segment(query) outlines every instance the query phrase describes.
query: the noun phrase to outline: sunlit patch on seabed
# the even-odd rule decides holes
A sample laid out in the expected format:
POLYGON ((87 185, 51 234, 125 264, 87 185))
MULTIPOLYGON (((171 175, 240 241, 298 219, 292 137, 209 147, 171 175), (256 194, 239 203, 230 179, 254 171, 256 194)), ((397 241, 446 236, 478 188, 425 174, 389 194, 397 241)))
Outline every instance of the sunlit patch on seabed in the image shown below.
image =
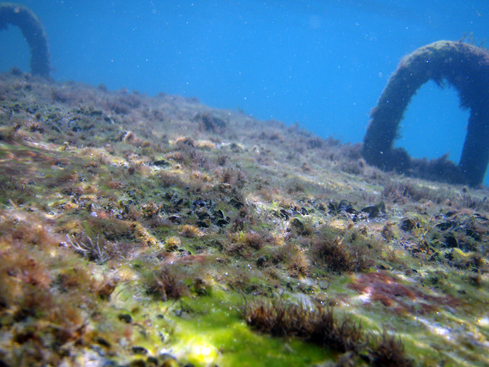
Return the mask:
POLYGON ((440 336, 444 337, 448 340, 452 339, 451 338, 451 328, 449 328, 443 327, 436 323, 434 323, 428 320, 423 318, 415 317, 415 319, 424 325, 433 333, 440 336))
POLYGON ((175 350, 177 355, 181 354, 181 357, 185 357, 188 361, 197 365, 209 365, 214 362, 216 364, 218 357, 218 352, 217 348, 207 342, 204 337, 195 337, 190 339, 184 344, 176 345, 175 350))
POLYGON ((479 318, 478 323, 481 326, 485 327, 489 327, 489 317, 485 316, 481 318, 479 318))

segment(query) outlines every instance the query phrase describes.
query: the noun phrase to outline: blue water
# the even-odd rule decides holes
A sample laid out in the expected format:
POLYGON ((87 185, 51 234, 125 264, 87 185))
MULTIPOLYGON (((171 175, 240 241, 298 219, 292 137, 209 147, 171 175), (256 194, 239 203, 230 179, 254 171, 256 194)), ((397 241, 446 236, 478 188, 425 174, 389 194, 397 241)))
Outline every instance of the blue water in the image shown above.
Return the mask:
MULTIPOLYGON (((153 95, 161 92, 197 97, 202 103, 219 108, 240 109, 260 119, 275 119, 290 123, 298 122, 302 127, 323 137, 335 136, 345 142, 362 142, 369 120, 369 114, 402 56, 421 46, 439 40, 459 40, 465 34, 473 32, 476 45, 489 35, 489 1, 410 0, 390 1, 385 0, 261 1, 206 1, 122 0, 106 1, 84 0, 32 0, 17 2, 30 7, 42 20, 49 36, 54 78, 59 81, 74 80, 96 85, 103 83, 110 89, 128 88, 153 95)), ((469 112, 458 109, 459 100, 453 88, 442 90, 428 82, 413 99, 402 123, 402 137, 396 144, 405 147, 412 156, 435 158, 449 151, 450 158, 457 162, 460 157, 469 112)), ((0 70, 7 71, 14 65, 27 71, 30 57, 28 47, 17 28, 0 32, 0 70)))

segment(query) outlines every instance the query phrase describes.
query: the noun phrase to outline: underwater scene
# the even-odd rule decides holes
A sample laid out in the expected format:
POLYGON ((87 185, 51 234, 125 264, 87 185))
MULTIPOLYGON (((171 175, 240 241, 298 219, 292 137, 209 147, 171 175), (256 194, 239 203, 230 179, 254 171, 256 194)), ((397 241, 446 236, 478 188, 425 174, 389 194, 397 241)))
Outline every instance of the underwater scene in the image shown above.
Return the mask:
POLYGON ((204 367, 278 366, 343 367, 489 366, 489 193, 486 174, 489 159, 489 52, 484 42, 489 33, 489 3, 485 1, 330 0, 326 1, 129 1, 32 0, 0 3, 0 324, 0 366, 128 366, 204 367))

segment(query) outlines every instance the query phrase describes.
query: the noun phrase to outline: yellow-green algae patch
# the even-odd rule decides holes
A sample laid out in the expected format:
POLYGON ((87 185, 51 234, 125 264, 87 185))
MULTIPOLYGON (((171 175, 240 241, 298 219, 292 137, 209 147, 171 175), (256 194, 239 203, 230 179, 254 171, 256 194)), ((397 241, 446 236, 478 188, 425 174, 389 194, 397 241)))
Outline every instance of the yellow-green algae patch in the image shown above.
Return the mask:
MULTIPOLYGON (((238 295, 215 290, 212 295, 195 298, 183 298, 178 301, 163 302, 159 301, 150 301, 145 298, 137 301, 132 298, 132 286, 118 286, 114 292, 111 303, 114 309, 105 316, 115 321, 121 314, 132 315, 131 334, 130 344, 144 348, 154 357, 164 352, 182 362, 192 363, 196 367, 216 364, 220 366, 298 366, 311 365, 332 358, 335 354, 320 347, 294 338, 274 338, 267 335, 254 332, 244 321, 242 316, 243 299, 238 295)), ((118 331, 122 331, 120 321, 118 331)))
POLYGON ((216 363, 220 366, 297 366, 312 365, 328 359, 335 355, 320 347, 292 338, 288 339, 276 338, 254 332, 246 324, 241 315, 242 311, 231 305, 238 303, 226 301, 225 295, 220 295, 221 301, 212 297, 203 297, 196 300, 185 300, 187 306, 193 309, 188 318, 184 317, 177 319, 172 315, 172 319, 179 324, 174 330, 176 343, 171 346, 173 352, 197 366, 206 366, 216 363))

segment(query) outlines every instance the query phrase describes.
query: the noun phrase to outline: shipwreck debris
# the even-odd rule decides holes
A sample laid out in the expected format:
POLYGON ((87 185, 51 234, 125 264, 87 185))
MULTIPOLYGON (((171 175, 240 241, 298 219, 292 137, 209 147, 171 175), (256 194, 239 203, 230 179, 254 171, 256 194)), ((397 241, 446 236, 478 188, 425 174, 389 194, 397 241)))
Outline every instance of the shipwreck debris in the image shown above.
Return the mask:
POLYGON ((388 171, 393 170, 415 176, 456 184, 467 184, 477 186, 482 183, 489 160, 489 108, 487 102, 489 98, 489 53, 483 48, 461 42, 439 41, 419 48, 401 60, 397 69, 391 77, 371 115, 371 121, 364 139, 363 156, 368 163, 388 171), (467 133, 460 161, 457 166, 445 157, 430 161, 411 158, 403 148, 393 148, 394 141, 397 137, 399 124, 411 99, 418 89, 430 79, 442 87, 445 80, 459 92, 461 107, 469 109, 470 114, 467 133))
POLYGON ((31 54, 30 68, 33 75, 38 75, 44 77, 50 77, 50 58, 46 32, 39 18, 28 8, 22 5, 13 3, 2 3, 0 6, 0 30, 6 29, 8 24, 18 26, 29 45, 31 54))

